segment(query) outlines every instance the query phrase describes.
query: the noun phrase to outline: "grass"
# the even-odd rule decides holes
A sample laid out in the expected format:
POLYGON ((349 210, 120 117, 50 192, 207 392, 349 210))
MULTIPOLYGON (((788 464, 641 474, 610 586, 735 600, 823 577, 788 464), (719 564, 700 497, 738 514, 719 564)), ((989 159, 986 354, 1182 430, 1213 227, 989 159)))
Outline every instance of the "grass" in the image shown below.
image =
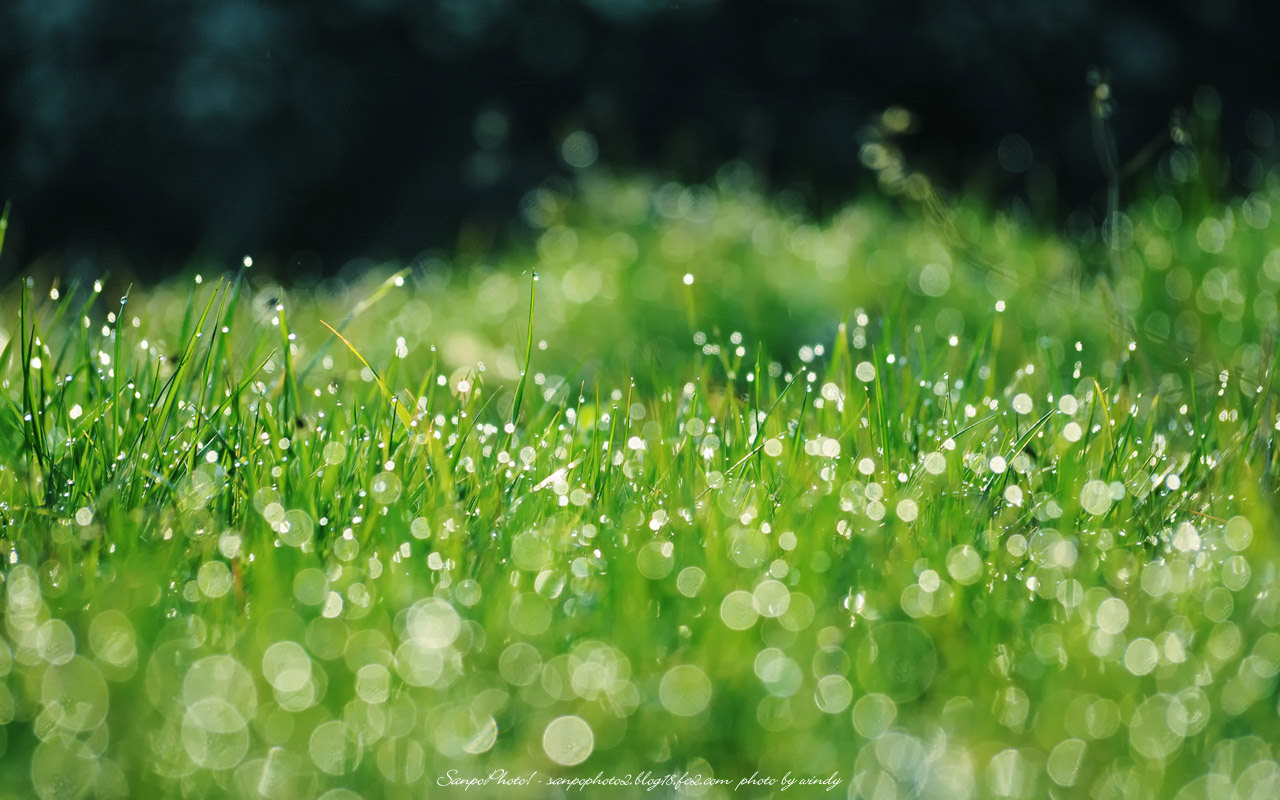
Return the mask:
POLYGON ((630 776, 631 786, 588 787, 583 796, 772 796, 780 786, 738 785, 750 776, 833 779, 834 786, 793 785, 786 796, 937 797, 1271 797, 1279 787, 1277 681, 1280 662, 1274 375, 1280 240, 1269 223, 1275 190, 1214 208, 1170 189, 1132 205, 1112 252, 1089 240, 1064 241, 968 202, 928 217, 871 196, 820 222, 773 203, 730 168, 709 188, 587 176, 571 197, 539 190, 524 205, 536 238, 527 246, 359 275, 349 282, 279 288, 245 270, 105 296, 107 288, 21 284, 0 298, 0 555, 4 555, 0 673, 0 794, 15 797, 414 797, 463 795, 455 779, 534 775, 532 786, 473 786, 471 795, 554 796, 553 780, 630 776), (728 783, 674 788, 663 777, 685 773, 728 783))

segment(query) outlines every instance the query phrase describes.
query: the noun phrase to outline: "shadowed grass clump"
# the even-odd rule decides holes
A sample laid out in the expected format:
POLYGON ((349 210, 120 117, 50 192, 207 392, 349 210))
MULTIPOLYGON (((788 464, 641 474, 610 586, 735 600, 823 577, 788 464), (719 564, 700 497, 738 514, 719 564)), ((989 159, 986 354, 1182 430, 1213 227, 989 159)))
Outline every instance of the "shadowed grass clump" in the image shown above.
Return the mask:
POLYGON ((537 241, 483 263, 441 262, 296 293, 256 281, 253 272, 134 290, 117 302, 95 287, 17 286, 0 301, 0 552, 4 559, 0 656, 0 794, 48 798, 153 796, 353 799, 463 794, 450 780, 533 776, 528 787, 473 786, 472 793, 551 797, 565 781, 602 775, 624 784, 587 790, 613 796, 770 796, 778 787, 735 787, 751 775, 828 780, 787 794, 879 798, 1273 796, 1280 788, 1276 678, 1280 668, 1274 373, 1280 241, 1269 225, 1274 194, 1254 196, 1203 219, 1183 218, 1178 198, 1162 195, 1132 207, 1116 254, 1067 243, 968 205, 931 224, 869 198, 820 223, 773 206, 728 170, 716 188, 586 179, 575 198, 538 191, 525 204, 537 241))

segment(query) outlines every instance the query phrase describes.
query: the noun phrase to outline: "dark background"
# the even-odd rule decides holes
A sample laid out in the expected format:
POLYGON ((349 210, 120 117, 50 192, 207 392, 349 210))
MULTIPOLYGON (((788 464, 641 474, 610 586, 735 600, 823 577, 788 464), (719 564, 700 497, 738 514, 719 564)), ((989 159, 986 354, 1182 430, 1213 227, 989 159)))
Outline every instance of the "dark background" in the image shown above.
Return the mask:
POLYGON ((1154 141, 1148 176, 1159 174, 1172 114, 1181 107, 1209 121, 1226 160, 1220 178, 1224 191, 1247 191, 1263 180, 1275 150, 1273 111, 1280 109, 1275 6, 1218 0, 1171 0, 1148 7, 1091 0, 925 0, 921 2, 760 0, 325 0, 280 4, 258 0, 97 2, 93 0, 14 0, 0 5, 0 195, 14 204, 0 279, 35 270, 95 273, 107 268, 160 276, 200 259, 231 265, 248 252, 268 268, 333 273, 354 256, 407 259, 428 248, 453 249, 461 230, 498 242, 517 228, 519 198, 531 188, 574 171, 560 156, 565 136, 582 129, 596 138, 600 165, 693 181, 708 179, 725 160, 742 159, 756 168, 769 188, 789 190, 819 215, 846 201, 875 179, 859 161, 859 147, 882 108, 897 104, 914 112, 915 130, 902 140, 910 164, 953 190, 977 187, 1000 203, 1018 205, 1038 186, 1033 216, 1046 225, 1102 216, 1106 181, 1091 137, 1088 70, 1102 68, 1115 94, 1113 128, 1122 160, 1154 141))

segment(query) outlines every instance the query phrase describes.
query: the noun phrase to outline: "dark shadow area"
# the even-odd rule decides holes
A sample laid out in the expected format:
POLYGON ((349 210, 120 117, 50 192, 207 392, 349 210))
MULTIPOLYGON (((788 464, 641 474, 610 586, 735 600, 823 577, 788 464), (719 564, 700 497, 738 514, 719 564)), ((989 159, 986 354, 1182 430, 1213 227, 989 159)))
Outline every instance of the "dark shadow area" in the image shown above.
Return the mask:
POLYGON ((1121 6, 1096 0, 822 2, 393 0, 274 4, 252 0, 181 4, 140 0, 127 8, 79 0, 16 0, 0 7, 0 195, 14 203, 0 279, 34 268, 87 273, 123 267, 156 277, 200 259, 230 264, 246 253, 275 268, 330 274, 354 257, 407 259, 429 247, 453 248, 461 234, 483 245, 518 224, 519 197, 540 183, 589 162, 692 181, 707 179, 727 159, 744 159, 775 189, 793 190, 818 214, 845 201, 873 180, 858 156, 867 125, 891 104, 913 111, 914 131, 902 141, 910 164, 953 190, 976 186, 1005 202, 1025 197, 1034 182, 1040 198, 1030 211, 1041 222, 1056 225, 1078 210, 1101 217, 1105 184, 1090 130, 1088 70, 1105 69, 1115 94, 1114 132, 1122 161, 1154 142, 1150 171, 1156 171, 1173 112, 1195 105, 1216 124, 1224 190, 1246 191, 1260 184, 1274 155, 1277 57, 1270 40, 1280 20, 1272 5, 1190 0, 1121 6))

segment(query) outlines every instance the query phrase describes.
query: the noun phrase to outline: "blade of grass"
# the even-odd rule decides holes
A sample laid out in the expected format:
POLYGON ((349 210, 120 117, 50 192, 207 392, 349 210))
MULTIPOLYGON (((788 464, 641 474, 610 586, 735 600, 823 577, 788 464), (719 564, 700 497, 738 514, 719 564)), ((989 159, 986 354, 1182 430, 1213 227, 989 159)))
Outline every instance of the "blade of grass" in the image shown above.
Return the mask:
MULTIPOLYGON (((376 303, 392 289, 403 285, 403 279, 411 271, 407 267, 395 273, 382 282, 370 295, 362 300, 338 325, 336 329, 325 323, 328 328, 336 334, 344 330, 353 321, 376 303)), ((328 350, 332 340, 326 340, 316 351, 303 369, 298 372, 298 381, 304 383, 314 368, 322 359, 328 350)))
POLYGON ((530 284, 530 299, 526 349, 524 363, 516 390, 511 413, 510 423, 514 427, 518 419, 529 371, 531 361, 536 292, 536 284, 539 276, 534 272, 531 277, 530 284))
POLYGON ((348 348, 353 355, 373 374, 376 384, 385 400, 393 406, 397 416, 407 431, 412 433, 412 419, 410 414, 403 404, 397 401, 394 394, 390 391, 378 373, 350 341, 326 321, 320 320, 323 325, 348 348))

